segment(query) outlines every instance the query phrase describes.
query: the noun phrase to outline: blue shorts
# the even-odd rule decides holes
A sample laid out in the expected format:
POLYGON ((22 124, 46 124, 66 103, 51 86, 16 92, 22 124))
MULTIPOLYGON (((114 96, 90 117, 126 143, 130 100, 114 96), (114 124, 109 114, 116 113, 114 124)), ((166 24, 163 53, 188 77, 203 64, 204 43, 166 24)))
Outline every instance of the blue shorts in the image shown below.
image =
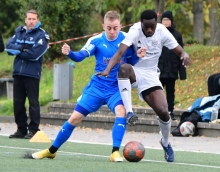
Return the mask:
POLYGON ((100 84, 93 80, 91 80, 91 81, 84 89, 81 97, 79 101, 78 100, 78 104, 84 108, 89 112, 91 113, 97 111, 101 106, 106 104, 110 110, 114 113, 115 113, 115 107, 118 105, 123 105, 123 103, 121 99, 121 97, 117 84, 116 85, 112 85, 112 87, 105 87, 104 85, 100 85, 100 84))

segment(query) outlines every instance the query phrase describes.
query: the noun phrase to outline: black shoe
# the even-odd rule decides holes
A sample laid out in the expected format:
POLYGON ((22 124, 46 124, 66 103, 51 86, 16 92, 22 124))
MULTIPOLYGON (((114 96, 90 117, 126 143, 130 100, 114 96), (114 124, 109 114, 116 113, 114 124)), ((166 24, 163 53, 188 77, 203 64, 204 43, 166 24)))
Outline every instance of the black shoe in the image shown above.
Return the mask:
POLYGON ((175 115, 172 111, 170 114, 172 120, 176 120, 175 116, 174 118, 175 115))
POLYGON ((9 138, 24 138, 26 134, 22 134, 18 129, 15 133, 10 135, 9 138))
POLYGON ((133 126, 131 125, 135 126, 136 121, 138 120, 138 116, 134 113, 133 112, 129 112, 127 113, 127 117, 126 121, 128 125, 133 126))
POLYGON ((29 131, 29 133, 23 137, 26 139, 30 139, 37 133, 35 132, 29 131))

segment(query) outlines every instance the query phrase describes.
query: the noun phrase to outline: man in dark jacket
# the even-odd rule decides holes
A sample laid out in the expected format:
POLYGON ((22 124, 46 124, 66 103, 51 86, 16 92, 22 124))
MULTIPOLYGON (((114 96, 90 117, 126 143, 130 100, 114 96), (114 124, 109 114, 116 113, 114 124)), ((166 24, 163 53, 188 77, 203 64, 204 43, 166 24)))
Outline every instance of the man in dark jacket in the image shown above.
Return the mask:
POLYGON ((3 39, 0 33, 0 52, 3 52, 4 50, 4 44, 3 39))
POLYGON ((17 125, 17 131, 13 134, 8 137, 10 138, 24 138, 29 139, 33 137, 35 133, 39 130, 40 118, 39 92, 39 88, 41 73, 42 69, 43 55, 48 49, 48 44, 49 36, 41 27, 40 29, 41 24, 38 18, 38 14, 36 10, 29 10, 26 14, 25 22, 25 26, 21 26, 16 29, 14 36, 10 38, 6 45, 6 50, 9 55, 16 55, 14 60, 13 73, 14 82, 13 83, 13 102, 15 122, 17 125), (29 109, 30 123, 27 122, 27 117, 25 105, 26 98, 28 98, 29 104, 29 109))
MULTIPOLYGON (((179 78, 181 79, 179 80, 185 80, 186 78, 186 69, 182 64, 182 62, 178 56, 172 51, 165 47, 163 47, 161 57, 160 55, 158 66, 160 70, 160 80, 163 86, 166 90, 167 101, 168 103, 168 108, 170 115, 173 120, 175 120, 174 114, 173 112, 174 108, 175 92, 175 81, 179 78), (178 76, 179 73, 179 77, 178 76)), ((177 41, 181 47, 183 47, 183 43, 182 36, 176 29, 175 31, 175 26, 173 22, 173 16, 171 11, 167 11, 162 14, 161 19, 162 24, 170 31, 177 41)))

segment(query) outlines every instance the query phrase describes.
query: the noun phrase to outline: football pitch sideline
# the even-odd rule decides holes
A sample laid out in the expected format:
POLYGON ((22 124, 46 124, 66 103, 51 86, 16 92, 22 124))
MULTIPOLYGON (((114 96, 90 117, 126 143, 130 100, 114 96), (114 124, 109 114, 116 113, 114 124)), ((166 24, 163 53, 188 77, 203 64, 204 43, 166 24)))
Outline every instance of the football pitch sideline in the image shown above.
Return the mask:
MULTIPOLYGON (((145 157, 140 162, 134 163, 126 161, 118 163, 113 163, 109 162, 109 158, 111 151, 111 146, 109 145, 82 143, 67 142, 63 145, 54 159, 47 159, 37 160, 25 158, 25 155, 30 154, 39 150, 47 148, 52 144, 50 143, 41 143, 29 142, 29 140, 21 139, 10 139, 5 136, 0 136, 0 156, 1 154, 0 163, 0 171, 9 172, 38 172, 42 171, 53 172, 124 172, 164 172, 162 171, 171 172, 193 172, 197 171, 202 172, 220 172, 220 154, 202 153, 179 151, 175 151, 175 162, 171 163, 167 163, 163 158, 164 154, 163 150, 145 148, 145 157)), ((121 147, 120 152, 122 154, 123 147, 121 147)))

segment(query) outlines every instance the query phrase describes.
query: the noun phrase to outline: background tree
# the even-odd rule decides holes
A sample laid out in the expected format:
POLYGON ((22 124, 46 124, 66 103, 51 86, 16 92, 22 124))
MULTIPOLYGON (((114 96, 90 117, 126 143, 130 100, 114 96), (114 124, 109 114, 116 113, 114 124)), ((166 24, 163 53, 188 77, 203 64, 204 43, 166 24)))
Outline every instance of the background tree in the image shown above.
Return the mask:
POLYGON ((165 0, 154 0, 155 8, 156 13, 157 11, 158 18, 157 20, 160 24, 161 22, 161 16, 164 11, 165 5, 165 0))
POLYGON ((204 23, 203 6, 203 0, 197 0, 193 2, 193 12, 194 16, 193 19, 194 17, 193 23, 194 27, 193 28, 193 32, 194 40, 198 41, 199 43, 203 44, 204 38, 204 23))
MULTIPOLYGON (((161 14, 164 11, 169 10, 173 12, 176 28, 182 33, 185 44, 186 43, 194 42, 195 39, 200 41, 202 43, 207 41, 206 40, 210 38, 209 45, 220 45, 220 33, 219 26, 220 12, 219 1, 215 0, 157 0, 110 0, 112 1, 104 0, 92 0, 88 1, 82 0, 46 0, 48 1, 40 0, 11 0, 9 1, 0 1, 0 32, 2 31, 4 37, 7 38, 13 34, 16 27, 24 23, 25 12, 30 8, 34 8, 38 10, 40 14, 40 20, 42 23, 42 27, 49 33, 51 38, 50 42, 58 41, 85 35, 102 31, 103 15, 109 10, 117 10, 121 15, 121 21, 122 25, 132 24, 139 21, 141 12, 146 9, 152 9, 161 14), (196 5, 199 1, 200 6, 196 5), (209 13, 210 18, 206 17, 209 13)), ((62 58, 62 54, 60 52, 61 43, 56 45, 52 45, 45 57, 48 60, 58 59, 62 58)), ((73 50, 78 50, 87 39, 68 42, 73 50)), ((128 31, 129 27, 125 27, 122 31, 128 31)), ((160 15, 158 18, 158 22, 160 22, 160 15)))
POLYGON ((216 2, 218 1, 209 0, 208 3, 209 1, 209 7, 210 5, 209 11, 210 27, 210 39, 208 43, 208 45, 220 45, 220 28, 219 30, 220 26, 220 1, 216 2))
POLYGON ((24 19, 21 21, 19 21, 19 17, 15 11, 20 8, 20 4, 16 1, 12 0, 9 1, 0 1, 0 32, 6 37, 13 36, 11 35, 15 33, 14 32, 15 28, 22 22, 24 23, 24 19))

